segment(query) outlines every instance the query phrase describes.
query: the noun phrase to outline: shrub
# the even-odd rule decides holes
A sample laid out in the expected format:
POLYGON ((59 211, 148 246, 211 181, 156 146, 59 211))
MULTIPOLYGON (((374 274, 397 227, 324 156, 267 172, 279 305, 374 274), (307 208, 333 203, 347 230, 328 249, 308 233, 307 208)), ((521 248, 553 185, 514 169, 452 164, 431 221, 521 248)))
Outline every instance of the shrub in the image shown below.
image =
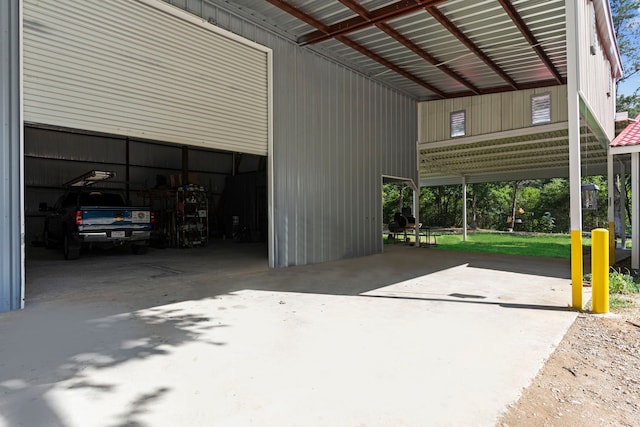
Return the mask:
POLYGON ((628 270, 625 274, 612 268, 609 274, 609 294, 620 294, 627 295, 636 293, 640 293, 640 285, 634 281, 628 270))

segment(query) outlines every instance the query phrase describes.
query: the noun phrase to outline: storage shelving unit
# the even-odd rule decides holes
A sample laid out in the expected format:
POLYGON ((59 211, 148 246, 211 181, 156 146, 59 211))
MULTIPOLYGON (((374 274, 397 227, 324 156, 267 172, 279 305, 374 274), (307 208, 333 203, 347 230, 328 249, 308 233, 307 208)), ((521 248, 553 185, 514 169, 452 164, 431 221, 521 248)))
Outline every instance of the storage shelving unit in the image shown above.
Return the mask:
POLYGON ((175 232, 175 247, 184 248, 200 246, 206 246, 208 238, 208 204, 207 193, 203 187, 196 185, 185 185, 176 190, 175 232))

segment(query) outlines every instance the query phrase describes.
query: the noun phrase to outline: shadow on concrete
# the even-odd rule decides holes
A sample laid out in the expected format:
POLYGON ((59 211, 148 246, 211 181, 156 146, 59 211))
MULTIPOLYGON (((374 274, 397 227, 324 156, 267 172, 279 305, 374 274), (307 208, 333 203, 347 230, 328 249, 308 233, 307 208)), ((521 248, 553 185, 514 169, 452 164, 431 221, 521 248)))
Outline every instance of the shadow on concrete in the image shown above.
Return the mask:
POLYGON ((427 297, 396 296, 392 295, 359 295, 362 297, 372 298, 393 299, 407 300, 428 301, 435 302, 452 303, 456 304, 460 303, 464 304, 485 305, 498 306, 498 307, 514 309, 540 310, 549 311, 566 311, 570 312, 575 310, 569 307, 564 307, 548 305, 532 304, 509 303, 486 301, 474 301, 466 299, 431 298, 427 297))
POLYGON ((159 404, 160 399, 171 389, 164 387, 159 387, 148 393, 142 394, 128 405, 129 406, 125 412, 120 417, 120 421, 112 427, 141 427, 145 425, 138 421, 138 417, 146 412, 152 404, 159 404))
MULTIPOLYGON (((228 326, 218 322, 215 317, 200 313, 192 313, 169 306, 127 312, 118 304, 91 303, 63 304, 55 302, 19 312, 5 313, 0 316, 0 422, 8 426, 44 426, 61 427, 71 424, 59 414, 47 395, 55 390, 59 393, 91 393, 98 399, 110 400, 109 395, 120 393, 126 384, 108 381, 97 381, 90 378, 96 371, 169 354, 184 343, 195 341, 204 342, 201 338, 204 332, 228 326)), ((117 426, 143 426, 137 419, 171 391, 171 384, 140 394, 124 408, 117 426)), ((209 341, 204 343, 223 347, 224 342, 209 341)))
MULTIPOLYGON (((218 242, 205 248, 186 250, 171 249, 150 251, 148 255, 134 255, 117 251, 93 251, 74 261, 64 261, 58 251, 48 251, 43 248, 31 248, 26 265, 27 285, 27 309, 22 312, 0 314, 0 415, 8 425, 44 425, 56 427, 67 425, 47 400, 46 394, 53 389, 85 390, 102 395, 121 392, 122 384, 91 380, 84 373, 168 354, 178 347, 201 339, 203 332, 229 325, 218 324, 212 313, 196 313, 174 308, 177 302, 199 300, 224 295, 232 298, 235 291, 256 290, 492 305, 505 308, 564 311, 568 308, 536 304, 477 301, 483 296, 459 292, 450 299, 402 296, 361 295, 381 288, 462 266, 530 275, 564 279, 570 277, 569 261, 531 257, 445 251, 407 247, 385 247, 385 254, 282 269, 268 269, 265 245, 218 242)), ((142 425, 137 419, 171 392, 171 384, 149 390, 132 399, 123 410, 117 425, 142 425)), ((211 346, 224 346, 226 342, 210 341, 211 346)))
POLYGON ((148 255, 112 254, 105 256, 95 253, 74 261, 64 261, 57 256, 57 252, 42 249, 27 262, 27 305, 34 306, 46 301, 58 300, 88 302, 107 299, 127 306, 134 310, 187 300, 199 299, 247 289, 340 295, 358 295, 383 287, 461 266, 480 269, 551 278, 570 279, 570 262, 563 259, 439 250, 435 248, 424 249, 405 246, 394 247, 385 246, 385 253, 318 264, 276 269, 268 269, 264 244, 241 244, 220 241, 205 248, 181 250, 177 249, 151 250, 148 255))

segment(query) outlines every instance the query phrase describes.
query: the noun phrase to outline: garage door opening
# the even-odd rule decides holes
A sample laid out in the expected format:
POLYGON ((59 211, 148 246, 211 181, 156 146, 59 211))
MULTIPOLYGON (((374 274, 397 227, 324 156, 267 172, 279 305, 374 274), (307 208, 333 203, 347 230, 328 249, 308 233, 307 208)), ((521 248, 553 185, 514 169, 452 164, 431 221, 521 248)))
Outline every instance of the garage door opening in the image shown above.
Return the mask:
MULTIPOLYGON (((94 169, 116 175, 94 186, 94 190, 123 192, 123 207, 149 206, 154 215, 151 249, 195 253, 209 264, 208 257, 201 257, 218 242, 237 252, 242 245, 259 245, 260 262, 273 266, 272 251, 274 231, 269 222, 270 202, 273 198, 272 171, 272 50, 220 28, 196 16, 159 0, 129 2, 71 1, 46 2, 24 1, 25 228, 27 248, 26 269, 35 251, 42 250, 44 221, 65 191, 61 185, 94 169)), ((113 220, 133 222, 132 209, 113 210, 113 220)), ((167 261, 156 263, 142 257, 130 262, 174 269, 167 261)), ((147 219, 145 210, 136 218, 147 219)), ((197 266, 184 266, 188 270, 198 270, 197 266)), ((77 219, 84 223, 84 211, 77 219)), ((156 277, 151 269, 146 277, 156 277)), ((50 260, 63 260, 61 255, 50 260)))
POLYGON ((229 239, 241 242, 267 242, 267 157, 263 156, 195 147, 179 146, 174 144, 58 128, 27 126, 25 130, 25 189, 26 235, 28 241, 37 245, 43 243, 43 227, 47 212, 43 212, 43 204, 52 208, 65 192, 63 184, 91 170, 113 171, 114 177, 94 184, 91 188, 120 192, 128 203, 137 206, 150 206, 155 212, 154 245, 181 248, 204 246, 212 239, 229 239), (203 239, 180 237, 182 230, 196 228, 203 233, 203 239), (179 217, 186 211, 194 211, 192 204, 197 204, 199 219, 195 221, 179 217))
MULTIPOLYGON (((45 259, 49 261, 64 263, 64 243, 48 238, 49 249, 45 249, 45 230, 52 215, 57 215, 61 198, 71 190, 62 185, 89 171, 109 171, 114 177, 95 183, 88 189, 93 193, 120 194, 129 206, 148 207, 155 219, 151 233, 149 253, 128 261, 143 264, 153 264, 155 254, 164 249, 179 249, 186 253, 200 251, 198 258, 206 259, 207 253, 219 260, 224 249, 226 259, 235 255, 242 257, 249 256, 267 266, 268 207, 267 192, 267 157, 263 156, 196 147, 190 147, 157 141, 31 124, 25 127, 25 227, 27 246, 27 269, 32 261, 45 259)), ((102 257, 129 256, 130 250, 123 244, 108 245, 85 243, 79 256, 88 257, 95 263, 103 262, 102 257)), ((32 293, 27 288, 27 297, 32 293)))
POLYGON ((383 175, 381 180, 382 204, 382 246, 384 249, 384 243, 394 243, 401 242, 407 244, 411 244, 416 241, 416 237, 420 227, 419 218, 419 193, 417 187, 412 179, 407 178, 383 175))

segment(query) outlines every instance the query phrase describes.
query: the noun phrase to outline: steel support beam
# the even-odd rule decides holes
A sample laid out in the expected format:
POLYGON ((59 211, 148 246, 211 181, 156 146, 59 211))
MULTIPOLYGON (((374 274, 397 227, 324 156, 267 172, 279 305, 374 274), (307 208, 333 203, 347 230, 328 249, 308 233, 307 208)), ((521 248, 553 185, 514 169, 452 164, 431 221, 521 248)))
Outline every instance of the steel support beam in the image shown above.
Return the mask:
MULTIPOLYGON (((432 0, 428 1, 420 0, 402 0, 371 11, 368 18, 359 16, 335 23, 323 30, 312 24, 318 30, 300 37, 297 41, 300 45, 304 45, 318 43, 338 36, 347 34, 372 26, 379 22, 385 22, 417 11, 425 7, 434 6, 446 0, 432 0)), ((286 1, 280 0, 266 0, 270 3, 284 10, 293 15, 294 14, 290 11, 291 7, 286 1)), ((296 15, 300 19, 305 20, 296 15)))
POLYGON ((418 77, 389 61, 372 51, 345 36, 336 36, 335 39, 357 51, 402 76, 424 87, 439 97, 443 99, 447 97, 447 94, 439 89, 418 77))
POLYGON ((415 243, 414 247, 419 248, 420 246, 420 222, 419 218, 420 210, 420 205, 419 201, 420 197, 420 189, 419 185, 414 187, 413 194, 413 212, 415 219, 415 227, 414 231, 415 243))
POLYGON ((382 31, 412 51, 426 61, 437 68, 444 73, 471 91, 475 96, 482 92, 465 78, 456 72, 447 65, 442 62, 401 34, 386 23, 380 23, 375 25, 382 31))
POLYGON ((621 239, 621 248, 626 249, 626 216, 625 212, 626 202, 626 168, 623 162, 619 161, 619 167, 618 171, 620 183, 619 206, 619 227, 621 239))
POLYGON ((23 144, 22 85, 22 0, 1 0, 0 5, 0 176, 0 311, 5 311, 23 308, 24 304, 24 239, 23 144))
POLYGON ((631 267, 634 271, 640 269, 640 187, 640 153, 631 153, 631 180, 632 184, 631 193, 632 200, 631 219, 631 238, 632 244, 631 267))
POLYGON ((462 208, 463 241, 467 241, 467 187, 466 178, 464 175, 462 178, 462 195, 463 199, 462 208))
MULTIPOLYGON (((438 69, 469 89, 476 95, 480 93, 479 89, 474 86, 467 80, 437 59, 386 23, 384 22, 377 22, 375 26, 397 41, 434 66, 438 67, 438 69)), ((349 8, 360 16, 368 21, 372 19, 370 11, 358 3, 354 0, 338 0, 344 5, 349 8)))
MULTIPOLYGON (((319 21, 302 10, 290 4, 284 0, 267 0, 272 4, 277 7, 317 29, 317 33, 328 38, 333 38, 375 61, 402 76, 424 87, 436 95, 440 98, 446 98, 446 94, 442 91, 425 81, 382 57, 369 49, 345 36, 347 32, 356 31, 350 26, 340 27, 338 31, 333 28, 341 24, 335 24, 330 27, 319 21)), ((353 19, 363 20, 365 26, 369 26, 373 25, 377 22, 386 20, 395 13, 400 13, 393 8, 389 9, 390 5, 384 8, 384 13, 377 10, 370 13, 370 19, 359 16, 353 19)), ((416 3, 406 4, 407 2, 403 0, 402 5, 409 9, 416 8, 416 3)), ((356 9, 362 13, 366 13, 362 7, 356 9)), ((422 3, 438 3, 436 2, 419 2, 423 8, 422 3)))
POLYGON ((613 156, 609 153, 607 157, 607 175, 608 201, 607 212, 609 236, 609 262, 611 266, 616 262, 615 253, 616 244, 615 229, 615 184, 614 161, 613 156))
POLYGON ((571 249, 572 308, 583 309, 582 295, 583 267, 582 237, 581 172, 580 133, 580 84, 579 80, 580 72, 579 32, 578 15, 578 0, 566 0, 566 15, 567 77, 569 151, 570 217, 571 249))
POLYGON ((563 84, 564 80, 559 72, 540 44, 513 5, 511 1, 503 0, 498 0, 511 19, 524 37, 534 50, 538 56, 555 80, 557 84, 563 84))
POLYGON ((426 10, 445 28, 461 42, 466 47, 471 51, 505 81, 506 81, 512 90, 522 89, 511 77, 490 58, 468 37, 436 7, 427 7, 426 10))

